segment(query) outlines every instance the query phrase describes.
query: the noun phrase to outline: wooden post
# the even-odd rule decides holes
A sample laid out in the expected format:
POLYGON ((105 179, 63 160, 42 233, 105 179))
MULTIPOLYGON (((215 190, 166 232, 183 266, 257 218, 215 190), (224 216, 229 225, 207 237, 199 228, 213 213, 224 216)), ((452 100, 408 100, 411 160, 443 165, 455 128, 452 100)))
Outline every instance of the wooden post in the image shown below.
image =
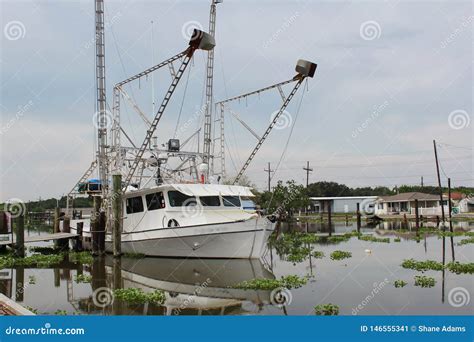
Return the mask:
POLYGON ((449 218, 449 224, 450 232, 453 232, 452 217, 452 211, 451 194, 451 180, 452 179, 448 178, 448 202, 449 214, 448 212, 449 218))
POLYGON ((112 225, 113 233, 113 251, 114 257, 118 257, 122 254, 121 251, 121 238, 123 221, 122 218, 122 174, 117 174, 112 176, 113 180, 112 211, 113 209, 112 225))
POLYGON ((23 257, 25 256, 24 235, 24 214, 22 213, 17 217, 16 232, 15 253, 16 257, 23 257))
MULTIPOLYGON (((70 218, 67 216, 65 216, 63 221, 63 225, 62 232, 65 233, 70 233, 70 218)), ((67 250, 69 246, 69 239, 62 239, 58 241, 59 243, 59 248, 63 250, 67 250)))
POLYGON ((101 211, 99 216, 99 220, 98 229, 99 229, 98 234, 98 251, 100 255, 104 254, 105 252, 105 245, 106 225, 106 213, 103 211, 101 211))
POLYGON ((406 229, 409 230, 410 230, 409 227, 410 229, 406 213, 404 215, 404 224, 406 229))
POLYGON ((60 232, 59 219, 60 215, 60 211, 59 207, 56 207, 54 210, 54 218, 53 229, 53 233, 58 233, 60 232))
POLYGON ((347 227, 349 225, 349 221, 347 213, 345 216, 345 223, 347 227))
POLYGON ((445 220, 444 208, 443 203, 443 192, 441 184, 441 180, 440 175, 438 157, 437 152, 437 148, 435 140, 433 140, 434 150, 436 165, 437 174, 439 191, 440 199, 441 210, 442 218, 442 225, 443 225, 442 229, 444 232, 445 228, 445 224, 444 226, 445 220))
POLYGON ((356 210, 357 222, 357 232, 360 232, 361 224, 361 220, 360 207, 360 203, 355 204, 357 205, 356 210))
POLYGON ((16 268, 15 291, 15 301, 19 302, 23 302, 24 300, 24 292, 25 288, 24 277, 24 266, 20 266, 16 268))
MULTIPOLYGON (((5 212, 4 211, 0 211, 0 234, 8 234, 7 223, 7 216, 5 212)), ((6 249, 6 245, 2 245, 4 246, 0 246, 0 252, 4 252, 6 249)))
POLYGON ((78 252, 83 250, 83 230, 84 222, 78 222, 76 225, 78 237, 76 239, 75 250, 78 251, 78 252))
POLYGON ((98 242, 99 235, 98 235, 100 216, 101 198, 98 196, 94 196, 93 199, 93 211, 91 217, 91 226, 92 248, 92 254, 96 256, 97 254, 98 256, 99 248, 99 240, 98 242))
POLYGON ((329 236, 333 235, 332 234, 332 214, 331 201, 328 201, 328 222, 329 236))
POLYGON ((418 199, 415 199, 415 221, 416 231, 418 234, 419 226, 419 206, 418 199))

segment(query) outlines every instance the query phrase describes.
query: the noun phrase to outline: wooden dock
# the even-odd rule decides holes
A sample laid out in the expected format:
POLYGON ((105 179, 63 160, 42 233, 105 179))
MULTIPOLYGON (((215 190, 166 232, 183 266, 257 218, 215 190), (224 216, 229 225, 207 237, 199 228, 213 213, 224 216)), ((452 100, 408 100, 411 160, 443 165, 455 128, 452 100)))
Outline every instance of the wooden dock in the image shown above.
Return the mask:
POLYGON ((13 300, 0 293, 0 315, 5 316, 28 316, 35 315, 34 313, 24 307, 13 300))
MULTIPOLYGON (((24 243, 30 243, 46 241, 51 241, 65 239, 75 238, 79 235, 71 233, 64 233, 60 232, 62 233, 47 234, 41 235, 36 236, 26 237, 24 243)), ((16 242, 13 238, 13 242, 7 241, 0 241, 0 246, 9 245, 16 242)))

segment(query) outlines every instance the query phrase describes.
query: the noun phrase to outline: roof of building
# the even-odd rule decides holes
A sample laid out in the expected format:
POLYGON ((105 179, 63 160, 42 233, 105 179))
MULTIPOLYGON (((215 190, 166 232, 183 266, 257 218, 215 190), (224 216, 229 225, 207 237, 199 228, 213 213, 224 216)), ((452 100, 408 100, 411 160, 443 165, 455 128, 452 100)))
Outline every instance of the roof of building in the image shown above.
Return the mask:
POLYGON ((344 197, 310 197, 311 200, 342 200, 353 199, 355 200, 360 199, 364 200, 365 199, 372 199, 374 200, 378 198, 378 196, 346 196, 344 197))
MULTIPOLYGON (((440 199, 439 195, 433 194, 429 194, 418 192, 408 192, 406 193, 402 193, 390 196, 382 196, 380 197, 382 202, 406 202, 415 200, 428 201, 435 201, 440 199)), ((448 197, 444 196, 442 196, 446 199, 448 197)))
MULTIPOLYGON (((460 192, 452 192, 451 195, 451 199, 456 201, 461 200, 466 197, 466 195, 460 192)), ((445 194, 442 195, 447 196, 449 195, 445 193, 445 194)))

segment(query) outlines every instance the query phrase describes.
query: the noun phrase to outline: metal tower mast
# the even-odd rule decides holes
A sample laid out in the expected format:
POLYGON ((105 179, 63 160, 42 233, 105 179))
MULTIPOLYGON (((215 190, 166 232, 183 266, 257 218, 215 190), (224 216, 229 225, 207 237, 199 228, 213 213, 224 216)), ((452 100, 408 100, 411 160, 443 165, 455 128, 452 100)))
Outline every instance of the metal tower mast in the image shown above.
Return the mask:
MULTIPOLYGON (((206 91, 206 107, 204 125, 204 137, 203 152, 204 154, 203 163, 209 163, 210 157, 210 151, 212 139, 211 136, 212 114, 213 106, 213 80, 214 58, 214 50, 212 49, 208 51, 207 66, 206 91)), ((211 4, 209 22, 209 34, 213 37, 215 36, 216 14, 216 4, 222 2, 222 0, 211 0, 211 4)), ((206 175, 208 179, 209 173, 209 167, 206 175)), ((211 167, 213 170, 213 162, 211 167)))
POLYGON ((108 178, 107 147, 107 119, 108 121, 106 110, 106 93, 105 70, 105 44, 104 21, 104 0, 95 0, 96 48, 96 93, 97 105, 96 109, 98 136, 98 154, 99 176, 102 187, 102 194, 104 198, 106 194, 108 178))

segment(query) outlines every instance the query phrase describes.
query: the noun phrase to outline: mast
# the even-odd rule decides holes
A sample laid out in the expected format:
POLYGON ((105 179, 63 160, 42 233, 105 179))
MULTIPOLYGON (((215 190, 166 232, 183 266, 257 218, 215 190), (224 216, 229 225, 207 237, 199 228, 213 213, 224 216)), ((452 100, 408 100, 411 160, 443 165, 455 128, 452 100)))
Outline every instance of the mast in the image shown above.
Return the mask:
POLYGON ((104 0, 95 0, 95 23, 96 53, 96 109, 98 136, 98 151, 97 151, 99 171, 99 176, 102 188, 102 196, 105 197, 107 189, 107 175, 108 171, 107 154, 107 127, 106 98, 105 62, 105 44, 104 21, 104 0))
MULTIPOLYGON (((205 164, 209 164, 210 156, 210 151, 212 139, 211 136, 212 114, 213 106, 213 80, 214 58, 214 50, 212 49, 208 51, 207 65, 206 90, 206 107, 204 123, 204 135, 203 154, 204 152, 203 163, 205 164)), ((209 34, 213 37, 215 37, 216 13, 216 4, 221 2, 224 0, 211 0, 210 14, 209 21, 209 34)), ((207 168, 206 181, 208 180, 209 174, 209 168, 207 168)), ((211 167, 213 170, 213 162, 211 167)))

